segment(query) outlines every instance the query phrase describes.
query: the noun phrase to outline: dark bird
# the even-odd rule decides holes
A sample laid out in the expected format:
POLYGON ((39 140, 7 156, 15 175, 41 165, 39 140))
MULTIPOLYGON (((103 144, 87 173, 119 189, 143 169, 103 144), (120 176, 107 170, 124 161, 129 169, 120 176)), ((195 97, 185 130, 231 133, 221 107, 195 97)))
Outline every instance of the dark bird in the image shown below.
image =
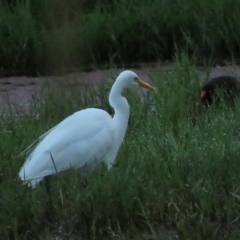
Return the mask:
POLYGON ((219 76, 212 79, 205 85, 203 87, 201 91, 201 102, 205 105, 203 106, 207 107, 214 103, 218 105, 221 101, 221 96, 223 96, 223 100, 228 104, 232 105, 234 104, 234 100, 240 93, 240 83, 235 77, 229 76, 225 75, 227 76, 219 76))

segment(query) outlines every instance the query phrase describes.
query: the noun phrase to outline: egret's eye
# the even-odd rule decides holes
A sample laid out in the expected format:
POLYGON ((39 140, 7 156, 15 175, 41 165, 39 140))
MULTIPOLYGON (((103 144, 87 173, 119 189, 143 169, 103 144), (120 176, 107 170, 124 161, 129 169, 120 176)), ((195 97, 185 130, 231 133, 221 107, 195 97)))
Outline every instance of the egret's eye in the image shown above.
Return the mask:
POLYGON ((134 80, 135 82, 139 82, 139 78, 135 77, 134 80))

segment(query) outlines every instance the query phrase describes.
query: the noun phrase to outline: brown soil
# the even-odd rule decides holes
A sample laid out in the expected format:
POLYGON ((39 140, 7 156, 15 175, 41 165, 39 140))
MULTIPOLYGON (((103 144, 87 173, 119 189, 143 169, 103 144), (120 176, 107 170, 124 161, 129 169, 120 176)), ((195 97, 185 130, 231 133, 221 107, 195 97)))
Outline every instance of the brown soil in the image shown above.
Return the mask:
MULTIPOLYGON (((9 112, 9 106, 18 108, 21 110, 25 111, 29 109, 31 101, 33 97, 40 96, 40 91, 42 87, 44 80, 48 80, 48 82, 52 84, 66 80, 66 77, 70 82, 72 78, 72 80, 82 82, 83 78, 84 79, 99 85, 104 81, 108 81, 117 75, 111 70, 99 70, 87 72, 76 73, 58 77, 54 76, 41 78, 42 77, 20 77, 14 76, 0 79, 0 112, 4 114, 5 113, 9 112)), ((217 66, 211 69, 209 78, 213 77, 227 74, 232 75, 236 77, 240 77, 240 65, 236 66, 217 66)), ((171 71, 175 65, 173 63, 169 63, 159 68, 159 66, 150 68, 148 71, 171 71)), ((145 71, 141 69, 131 69, 134 71, 143 79, 146 81, 150 81, 149 77, 145 71)), ((199 69, 199 74, 202 80, 207 78, 206 73, 199 69)), ((120 72, 124 69, 119 69, 116 71, 120 72)))

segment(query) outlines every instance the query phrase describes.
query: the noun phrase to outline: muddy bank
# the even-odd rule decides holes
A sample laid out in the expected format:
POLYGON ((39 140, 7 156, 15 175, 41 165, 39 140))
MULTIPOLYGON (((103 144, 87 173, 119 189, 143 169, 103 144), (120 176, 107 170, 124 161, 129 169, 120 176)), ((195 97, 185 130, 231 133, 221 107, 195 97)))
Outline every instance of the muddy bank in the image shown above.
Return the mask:
MULTIPOLYGON (((60 83, 69 80, 66 82, 82 83, 84 82, 89 84, 93 84, 96 86, 102 85, 101 84, 106 81, 112 81, 115 77, 117 73, 122 71, 124 69, 119 69, 115 70, 99 70, 87 72, 76 73, 68 74, 63 76, 37 77, 32 78, 26 77, 21 77, 15 76, 4 78, 0 78, 0 113, 8 113, 10 105, 13 109, 17 108, 25 112, 30 108, 32 99, 37 97, 41 97, 41 93, 42 85, 47 81, 50 85, 55 86, 60 83)), ((235 66, 216 66, 210 70, 210 78, 222 75, 229 74, 238 77, 240 76, 240 64, 235 66)), ((174 63, 169 63, 159 67, 160 66, 152 67, 147 70, 149 73, 157 71, 170 71, 174 68, 174 63)), ((151 81, 151 80, 145 70, 141 69, 130 69, 135 71, 138 75, 146 81, 151 81)), ((199 73, 200 79, 207 79, 206 71, 199 69, 199 73)))

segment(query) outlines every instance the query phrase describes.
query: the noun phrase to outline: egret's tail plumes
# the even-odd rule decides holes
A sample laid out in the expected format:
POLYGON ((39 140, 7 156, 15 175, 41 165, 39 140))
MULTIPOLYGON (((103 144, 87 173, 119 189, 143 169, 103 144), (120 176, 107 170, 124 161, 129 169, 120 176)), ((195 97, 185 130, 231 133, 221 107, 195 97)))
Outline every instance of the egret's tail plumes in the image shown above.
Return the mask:
POLYGON ((20 171, 19 174, 20 179, 23 181, 23 185, 27 185, 30 187, 35 188, 44 177, 37 178, 27 179, 27 174, 25 173, 25 169, 26 165, 31 159, 33 155, 34 151, 44 138, 55 129, 56 129, 58 125, 56 125, 56 126, 52 128, 43 134, 38 138, 24 150, 18 155, 18 157, 22 157, 28 154, 30 154, 29 155, 24 165, 20 171))
POLYGON ((23 185, 28 185, 30 187, 35 188, 43 178, 44 177, 35 178, 31 179, 27 179, 25 172, 25 168, 23 167, 19 173, 19 176, 23 183, 23 185))
POLYGON ((40 182, 43 178, 38 178, 29 180, 25 180, 21 178, 22 182, 23 180, 23 185, 28 185, 29 187, 36 188, 36 187, 40 182))
POLYGON ((26 155, 31 153, 47 135, 55 129, 56 129, 57 125, 56 126, 52 128, 43 134, 33 142, 25 149, 18 155, 18 157, 22 157, 26 155))

